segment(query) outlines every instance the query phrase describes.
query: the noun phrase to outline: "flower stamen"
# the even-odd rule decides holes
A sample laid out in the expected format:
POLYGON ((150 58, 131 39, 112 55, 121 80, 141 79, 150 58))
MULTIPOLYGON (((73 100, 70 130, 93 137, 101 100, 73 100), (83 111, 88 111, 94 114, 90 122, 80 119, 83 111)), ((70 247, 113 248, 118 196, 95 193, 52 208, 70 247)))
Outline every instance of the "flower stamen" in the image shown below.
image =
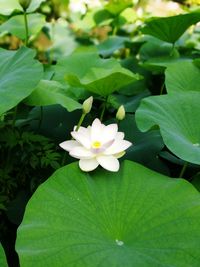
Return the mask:
POLYGON ((94 141, 92 144, 92 148, 97 149, 101 147, 101 142, 97 141, 94 141))

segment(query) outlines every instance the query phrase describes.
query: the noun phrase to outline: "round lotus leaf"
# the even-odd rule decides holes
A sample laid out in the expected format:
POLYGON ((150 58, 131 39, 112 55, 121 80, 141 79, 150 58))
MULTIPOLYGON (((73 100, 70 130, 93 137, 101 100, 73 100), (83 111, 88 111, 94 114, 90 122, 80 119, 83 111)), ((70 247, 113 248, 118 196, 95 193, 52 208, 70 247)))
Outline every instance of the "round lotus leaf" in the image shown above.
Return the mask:
POLYGON ((16 247, 20 258, 21 267, 106 267, 119 267, 123 266, 130 267, 167 267, 171 266, 178 267, 200 267, 200 233, 199 229, 200 221, 200 196, 198 191, 186 181, 181 179, 171 179, 130 161, 125 161, 122 165, 119 172, 113 173, 100 169, 90 173, 81 172, 77 163, 73 163, 58 170, 44 183, 38 188, 28 204, 22 224, 19 228, 16 247))

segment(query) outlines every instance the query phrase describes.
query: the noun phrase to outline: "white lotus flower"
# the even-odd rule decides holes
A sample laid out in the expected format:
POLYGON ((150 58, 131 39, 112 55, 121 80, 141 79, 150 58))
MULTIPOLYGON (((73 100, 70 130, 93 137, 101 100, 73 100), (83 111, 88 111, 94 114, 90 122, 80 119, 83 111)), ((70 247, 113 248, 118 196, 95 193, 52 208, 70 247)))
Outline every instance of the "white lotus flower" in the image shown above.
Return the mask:
POLYGON ((64 150, 69 151, 69 154, 73 157, 79 159, 79 165, 82 171, 91 171, 95 169, 100 165, 105 169, 110 171, 117 172, 119 169, 119 163, 118 158, 122 157, 125 153, 125 150, 133 144, 128 141, 124 140, 124 132, 118 132, 118 128, 117 124, 111 124, 106 126, 101 123, 99 119, 95 119, 92 124, 92 126, 84 127, 80 127, 78 131, 72 131, 71 134, 74 140, 66 141, 61 143, 60 145, 64 150))

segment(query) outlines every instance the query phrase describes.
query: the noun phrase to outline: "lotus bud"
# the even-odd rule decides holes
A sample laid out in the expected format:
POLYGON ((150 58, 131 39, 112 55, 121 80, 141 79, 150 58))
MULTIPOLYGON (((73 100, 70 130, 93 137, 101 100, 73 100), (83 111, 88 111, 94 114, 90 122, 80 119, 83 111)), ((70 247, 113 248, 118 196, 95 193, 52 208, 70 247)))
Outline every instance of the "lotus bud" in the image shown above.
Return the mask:
POLYGON ((123 105, 121 105, 118 110, 116 114, 116 116, 117 120, 123 120, 125 117, 125 110, 123 105))
POLYGON ((32 0, 19 0, 20 5, 22 6, 24 11, 28 8, 32 0))
POLYGON ((85 114, 89 113, 92 107, 93 101, 93 97, 92 96, 90 97, 84 101, 82 105, 83 113, 85 114))

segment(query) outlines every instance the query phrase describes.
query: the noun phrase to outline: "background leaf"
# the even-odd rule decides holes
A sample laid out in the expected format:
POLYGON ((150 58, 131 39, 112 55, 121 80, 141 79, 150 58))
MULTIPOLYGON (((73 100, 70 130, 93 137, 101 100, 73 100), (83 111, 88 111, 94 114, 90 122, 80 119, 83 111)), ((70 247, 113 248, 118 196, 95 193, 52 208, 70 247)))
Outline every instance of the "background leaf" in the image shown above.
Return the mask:
POLYGON ((140 30, 145 34, 151 35, 157 38, 170 43, 175 43, 187 29, 190 26, 200 21, 200 12, 192 12, 194 13, 183 14, 169 17, 165 17, 153 18, 150 20, 146 22, 146 26, 145 27, 140 30))
POLYGON ((41 64, 37 61, 33 59, 36 53, 33 50, 23 47, 16 51, 8 51, 0 48, 0 59, 1 57, 0 66, 0 114, 2 114, 15 106, 32 92, 38 83, 41 79, 43 75, 43 68, 41 64))
MULTIPOLYGON (((26 38, 25 26, 24 21, 24 15, 17 15, 12 17, 0 26, 0 33, 4 32, 8 32, 14 35, 23 40, 26 38)), ((37 34, 42 28, 45 24, 45 16, 41 14, 36 13, 34 14, 28 14, 27 16, 29 32, 29 36, 37 34)))
POLYGON ((13 13, 14 10, 18 10, 22 11, 23 10, 18 0, 1 0, 0 3, 0 14, 7 16, 13 13))
POLYGON ((130 41, 130 39, 126 37, 116 36, 109 36, 104 42, 100 43, 97 47, 100 54, 104 57, 110 56, 111 55, 117 50, 125 47, 125 43, 126 41, 130 41))
POLYGON ((126 161, 118 173, 111 173, 99 170, 90 174, 81 172, 76 162, 58 170, 47 182, 43 183, 33 196, 28 205, 23 222, 18 231, 17 248, 20 259, 21 267, 41 267, 46 266, 57 267, 66 266, 70 267, 75 266, 81 267, 85 266, 102 267, 111 266, 119 267, 123 265, 127 267, 138 266, 136 267, 163 266, 187 267, 189 266, 198 267, 200 262, 199 250, 200 246, 199 240, 200 236, 199 230, 200 216, 200 196, 193 186, 181 179, 170 179, 135 163, 126 161))
POLYGON ((186 161, 197 164, 200 164, 200 126, 199 122, 200 112, 199 106, 200 100, 200 93, 196 92, 185 92, 184 94, 180 94, 176 93, 169 95, 158 96, 154 96, 143 99, 140 106, 136 112, 136 121, 138 126, 141 131, 146 131, 155 125, 158 125, 165 144, 175 155, 186 161))
POLYGON ((38 7, 42 4, 40 3, 47 1, 45 0, 32 0, 28 8, 27 7, 27 12, 30 13, 34 12, 37 8, 40 8, 38 7))
POLYGON ((55 67, 55 73, 54 80, 58 81, 64 84, 68 83, 72 87, 82 87, 91 92, 102 96, 106 96, 128 84, 132 82, 140 79, 140 76, 124 68, 119 64, 117 60, 113 59, 101 59, 97 53, 92 52, 84 53, 75 53, 69 56, 62 59, 58 63, 55 67))
MULTIPOLYGON (((8 16, 12 14, 15 10, 23 11, 23 9, 19 3, 19 1, 17 0, 1 0, 0 3, 0 14, 8 16)), ((34 12, 41 4, 41 3, 47 1, 45 0, 31 0, 31 2, 27 10, 28 13, 34 12)))
POLYGON ((58 104, 62 105, 65 108, 69 111, 71 111, 82 108, 82 105, 80 104, 68 95, 61 84, 55 81, 41 80, 37 87, 36 88, 32 93, 26 100, 26 104, 34 106, 44 106, 58 104))

